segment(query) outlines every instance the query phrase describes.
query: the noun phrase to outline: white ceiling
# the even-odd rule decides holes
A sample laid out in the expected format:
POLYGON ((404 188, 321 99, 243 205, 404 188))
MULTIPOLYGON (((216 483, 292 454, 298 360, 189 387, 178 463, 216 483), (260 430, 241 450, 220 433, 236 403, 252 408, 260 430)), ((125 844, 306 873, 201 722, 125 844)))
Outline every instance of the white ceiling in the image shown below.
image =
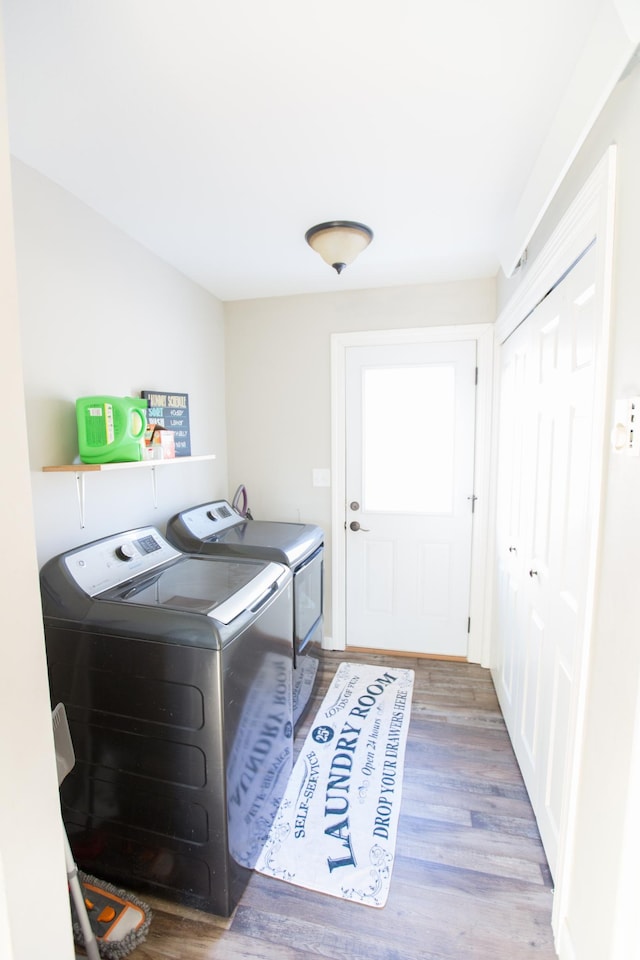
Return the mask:
POLYGON ((169 263, 224 300, 430 282, 496 275, 501 237, 522 193, 602 0, 322 0, 2 0, 11 148, 16 156, 68 190, 169 263), (374 243, 339 277, 304 243, 306 228, 331 218, 361 220, 374 229, 374 243))

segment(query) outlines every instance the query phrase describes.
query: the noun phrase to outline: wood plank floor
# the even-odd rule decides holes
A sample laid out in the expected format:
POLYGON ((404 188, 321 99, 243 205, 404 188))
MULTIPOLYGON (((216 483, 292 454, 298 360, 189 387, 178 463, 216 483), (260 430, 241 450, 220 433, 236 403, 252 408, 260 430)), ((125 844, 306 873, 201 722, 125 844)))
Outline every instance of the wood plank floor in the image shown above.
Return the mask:
MULTIPOLYGON (((471 664, 347 652, 326 654, 317 704, 321 700, 340 660, 403 664, 417 671, 406 754, 403 796, 391 890, 386 906, 379 910, 293 887, 277 880, 254 874, 232 918, 218 918, 141 894, 155 911, 147 941, 130 955, 135 960, 393 960, 552 960, 556 957, 550 925, 552 885, 532 810, 513 754, 488 671, 471 664)), ((297 750, 303 743, 316 705, 296 738, 297 750)))

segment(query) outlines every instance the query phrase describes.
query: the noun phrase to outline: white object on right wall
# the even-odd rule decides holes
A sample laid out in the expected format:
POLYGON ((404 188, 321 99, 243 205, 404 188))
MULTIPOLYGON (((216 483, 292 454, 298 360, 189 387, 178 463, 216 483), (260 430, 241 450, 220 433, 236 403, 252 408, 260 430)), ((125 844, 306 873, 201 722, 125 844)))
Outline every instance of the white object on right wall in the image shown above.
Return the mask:
POLYGON ((611 443, 613 452, 636 456, 640 455, 640 395, 623 399, 619 399, 615 402, 614 423, 611 434, 611 443))

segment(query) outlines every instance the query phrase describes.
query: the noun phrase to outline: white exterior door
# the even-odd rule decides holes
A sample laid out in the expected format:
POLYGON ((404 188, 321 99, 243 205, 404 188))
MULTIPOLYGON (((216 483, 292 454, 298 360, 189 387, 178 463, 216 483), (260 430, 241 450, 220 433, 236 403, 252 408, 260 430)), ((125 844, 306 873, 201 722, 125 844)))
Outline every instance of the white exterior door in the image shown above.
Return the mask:
POLYGON ((592 426, 596 371, 595 250, 593 246, 502 347, 501 413, 497 529, 498 653, 494 675, 500 702, 538 822, 550 867, 554 872, 571 752, 571 719, 584 633, 589 558, 595 534, 589 515, 592 483, 592 426))
POLYGON ((467 341, 348 347, 345 360, 346 390, 346 637, 348 646, 448 656, 467 657, 471 546, 473 511, 476 341, 467 341))

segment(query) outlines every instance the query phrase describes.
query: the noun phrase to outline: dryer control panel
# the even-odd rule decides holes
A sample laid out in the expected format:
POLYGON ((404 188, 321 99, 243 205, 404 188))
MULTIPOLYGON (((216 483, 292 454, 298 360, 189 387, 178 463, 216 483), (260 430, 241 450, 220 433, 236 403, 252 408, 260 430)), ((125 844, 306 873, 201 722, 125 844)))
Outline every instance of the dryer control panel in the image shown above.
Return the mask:
POLYGON ((221 533, 230 527, 247 521, 226 501, 222 500, 200 505, 183 512, 180 516, 191 533, 200 540, 214 539, 216 535, 221 533))
POLYGON ((154 527, 144 527, 114 535, 68 553, 64 559, 67 570, 81 590, 92 597, 143 573, 150 571, 167 562, 181 557, 182 553, 167 542, 154 527))

